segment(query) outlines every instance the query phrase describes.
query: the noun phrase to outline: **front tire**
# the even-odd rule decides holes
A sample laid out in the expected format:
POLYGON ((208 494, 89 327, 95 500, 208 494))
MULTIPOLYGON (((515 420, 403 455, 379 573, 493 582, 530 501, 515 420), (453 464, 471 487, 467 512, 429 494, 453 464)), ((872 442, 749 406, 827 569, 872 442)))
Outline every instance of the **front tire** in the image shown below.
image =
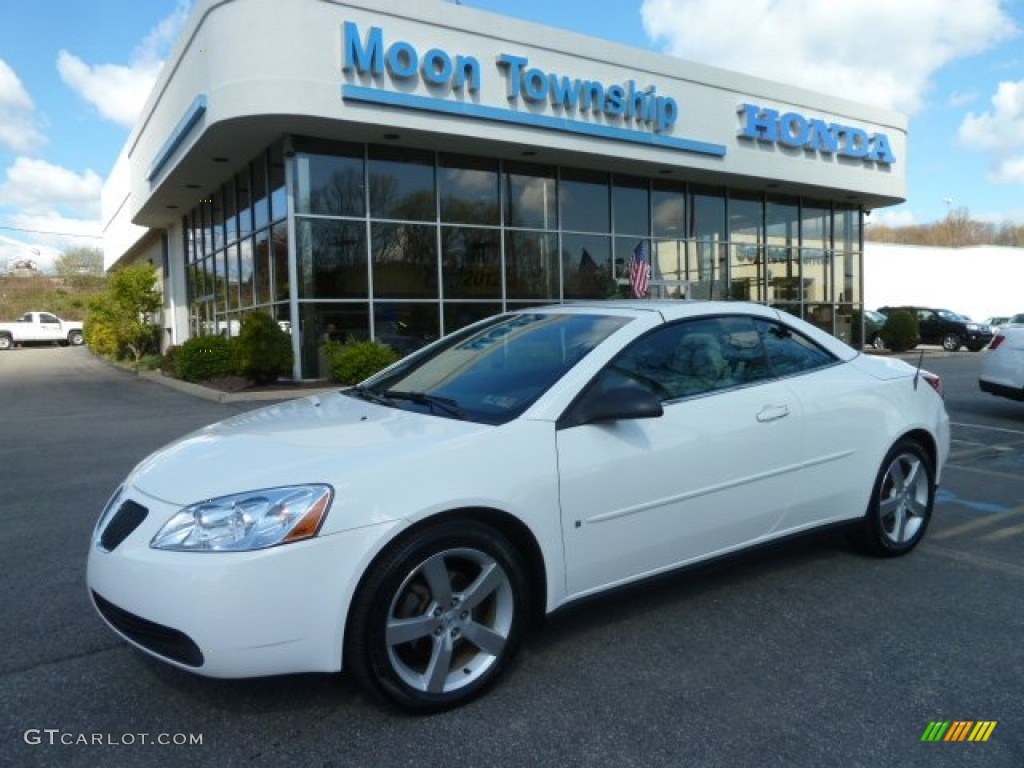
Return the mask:
POLYGON ((522 560, 507 539, 493 528, 475 521, 449 521, 421 531, 386 554, 373 565, 353 601, 346 635, 345 662, 363 689, 376 698, 409 711, 423 713, 440 711, 463 705, 484 692, 500 677, 519 645, 529 614, 530 590, 522 560))
POLYGON ((948 333, 943 336, 941 344, 944 350, 951 352, 954 352, 958 350, 962 344, 962 341, 959 335, 955 333, 948 333))
POLYGON ((899 556, 908 553, 916 547, 923 537, 930 521, 934 503, 935 473, 930 459, 917 441, 906 439, 898 442, 890 449, 878 473, 867 512, 861 524, 861 539, 871 553, 885 557, 899 556))

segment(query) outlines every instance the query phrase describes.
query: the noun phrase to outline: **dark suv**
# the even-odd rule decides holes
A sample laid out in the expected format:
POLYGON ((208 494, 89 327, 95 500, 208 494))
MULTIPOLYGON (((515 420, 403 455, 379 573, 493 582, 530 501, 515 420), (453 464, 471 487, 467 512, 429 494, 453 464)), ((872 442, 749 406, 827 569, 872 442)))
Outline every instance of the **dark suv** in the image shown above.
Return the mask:
POLYGON ((947 351, 956 351, 963 345, 972 351, 979 351, 988 345, 994 334, 987 324, 973 322, 968 318, 950 310, 911 306, 880 307, 879 312, 888 315, 899 310, 908 311, 918 319, 920 343, 939 344, 947 351))

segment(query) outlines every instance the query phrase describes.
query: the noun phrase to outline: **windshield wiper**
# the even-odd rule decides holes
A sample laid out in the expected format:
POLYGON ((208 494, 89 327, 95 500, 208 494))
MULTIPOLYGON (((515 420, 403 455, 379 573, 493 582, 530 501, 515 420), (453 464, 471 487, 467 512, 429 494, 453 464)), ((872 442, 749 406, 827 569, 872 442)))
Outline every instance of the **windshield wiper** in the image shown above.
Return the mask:
POLYGON ((421 392, 388 390, 382 393, 384 397, 394 400, 405 400, 420 405, 427 405, 433 413, 436 407, 450 416, 460 419, 465 419, 465 414, 459 407, 457 401, 451 398, 428 394, 421 392))
POLYGON ((344 391, 353 395, 373 403, 389 407, 393 407, 392 401, 373 390, 360 385, 355 385, 344 391))

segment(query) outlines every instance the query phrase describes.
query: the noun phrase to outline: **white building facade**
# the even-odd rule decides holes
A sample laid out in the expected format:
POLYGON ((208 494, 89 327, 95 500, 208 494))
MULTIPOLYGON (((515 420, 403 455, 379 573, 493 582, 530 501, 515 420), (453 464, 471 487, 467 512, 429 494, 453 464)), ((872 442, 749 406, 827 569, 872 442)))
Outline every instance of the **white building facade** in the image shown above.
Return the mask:
POLYGON ((292 333, 296 378, 319 378, 318 346, 326 338, 374 338, 406 351, 487 315, 515 306, 631 295, 630 262, 638 257, 649 261, 651 297, 750 299, 785 308, 853 341, 863 298, 863 213, 905 199, 907 118, 897 113, 435 0, 420 1, 201 0, 167 63, 104 190, 107 266, 148 258, 163 274, 165 343, 234 327, 243 312, 268 312, 292 333))

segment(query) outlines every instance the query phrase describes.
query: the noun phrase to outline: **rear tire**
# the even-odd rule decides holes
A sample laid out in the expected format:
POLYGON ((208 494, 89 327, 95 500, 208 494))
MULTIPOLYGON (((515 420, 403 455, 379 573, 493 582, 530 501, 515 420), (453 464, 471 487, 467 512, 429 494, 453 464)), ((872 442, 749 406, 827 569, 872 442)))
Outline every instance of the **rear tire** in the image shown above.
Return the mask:
POLYGON ((891 557, 907 554, 916 547, 923 537, 930 521, 934 504, 935 472, 930 459, 917 441, 902 439, 890 449, 878 473, 867 512, 861 523, 860 537, 867 550, 878 556, 891 557))
POLYGON ((84 339, 83 335, 81 331, 71 331, 68 335, 67 340, 68 344, 72 346, 79 346, 84 343, 84 339))
POLYGON ((11 337, 6 335, 0 335, 0 350, 8 350, 13 348, 13 341, 11 337))
POLYGON ((352 602, 345 643, 345 665, 367 693, 384 702, 412 712, 425 713, 441 711, 463 705, 483 693, 501 676, 517 649, 527 623, 531 598, 530 586, 522 560, 508 540, 496 530, 475 521, 460 520, 442 523, 419 532, 387 553, 372 566, 352 602))

